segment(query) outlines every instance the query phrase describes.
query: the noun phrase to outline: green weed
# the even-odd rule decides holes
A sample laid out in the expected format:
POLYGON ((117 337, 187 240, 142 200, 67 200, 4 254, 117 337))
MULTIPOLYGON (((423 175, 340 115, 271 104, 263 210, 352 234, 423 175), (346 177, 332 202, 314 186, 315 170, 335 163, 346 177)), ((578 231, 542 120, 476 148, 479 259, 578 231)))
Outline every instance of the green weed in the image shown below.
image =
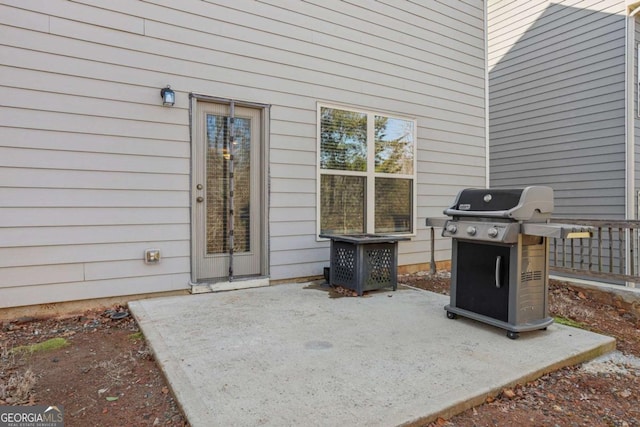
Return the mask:
POLYGON ((557 316, 553 318, 555 322, 556 323, 581 329, 587 329, 586 325, 584 324, 562 316, 557 316))
POLYGON ((53 338, 40 343, 15 347, 11 349, 11 352, 15 354, 23 354, 28 353, 30 354, 43 351, 48 351, 66 347, 70 343, 64 338, 59 337, 57 338, 53 338))

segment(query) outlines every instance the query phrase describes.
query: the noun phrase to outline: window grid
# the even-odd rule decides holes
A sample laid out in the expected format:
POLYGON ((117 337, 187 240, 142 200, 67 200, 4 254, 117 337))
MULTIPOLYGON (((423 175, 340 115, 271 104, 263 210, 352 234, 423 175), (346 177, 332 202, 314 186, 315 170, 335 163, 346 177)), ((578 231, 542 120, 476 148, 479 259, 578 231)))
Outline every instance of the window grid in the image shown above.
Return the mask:
POLYGON ((318 133, 317 189, 317 234, 322 234, 321 215, 321 175, 355 176, 365 177, 365 199, 364 203, 366 216, 364 233, 375 233, 376 219, 376 197, 376 178, 407 179, 411 181, 410 208, 410 229, 406 232, 400 232, 396 234, 415 234, 417 195, 416 197, 417 181, 417 120, 404 117, 376 112, 353 109, 348 107, 323 104, 318 103, 317 113, 318 133), (322 108, 341 110, 356 113, 366 114, 367 121, 366 138, 367 150, 366 171, 321 168, 320 156, 322 151, 322 108), (398 173, 376 172, 376 158, 375 121, 376 117, 384 117, 412 123, 412 174, 398 173))

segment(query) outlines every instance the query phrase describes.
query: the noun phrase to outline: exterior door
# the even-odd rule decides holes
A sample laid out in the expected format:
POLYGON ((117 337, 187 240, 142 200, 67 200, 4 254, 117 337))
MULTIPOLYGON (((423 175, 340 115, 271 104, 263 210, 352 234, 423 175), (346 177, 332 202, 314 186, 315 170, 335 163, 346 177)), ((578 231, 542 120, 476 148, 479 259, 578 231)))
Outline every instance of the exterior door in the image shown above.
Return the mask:
POLYGON ((196 281, 219 281, 231 276, 258 276, 261 272, 261 227, 261 194, 260 177, 262 168, 260 162, 262 126, 260 109, 237 107, 233 108, 234 118, 231 122, 231 105, 209 102, 197 102, 194 122, 192 198, 193 216, 193 268, 196 281), (233 252, 230 251, 231 231, 233 235, 233 252))

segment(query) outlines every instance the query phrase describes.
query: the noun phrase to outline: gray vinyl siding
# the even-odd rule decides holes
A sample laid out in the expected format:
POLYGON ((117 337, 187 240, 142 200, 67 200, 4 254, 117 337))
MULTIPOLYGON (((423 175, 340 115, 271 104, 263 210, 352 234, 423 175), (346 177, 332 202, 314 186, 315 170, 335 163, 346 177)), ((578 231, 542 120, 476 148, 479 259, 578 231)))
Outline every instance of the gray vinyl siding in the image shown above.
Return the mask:
POLYGON ((531 185, 548 185, 555 189, 555 216, 587 218, 625 218, 625 7, 623 1, 575 1, 568 5, 539 0, 525 2, 504 0, 488 2, 489 126, 490 138, 490 186, 495 187, 511 187, 531 185))
MULTIPOLYGON (((162 0, 113 2, 108 0, 48 1, 0 0, 0 82, 3 102, 0 108, 0 307, 188 288, 190 277, 190 167, 189 92, 270 105, 270 198, 269 215, 271 279, 317 276, 328 263, 328 243, 316 241, 316 104, 322 102, 417 118, 418 127, 418 236, 401 245, 401 264, 425 263, 429 260, 425 217, 439 216, 460 188, 485 185, 484 43, 483 2, 341 1, 311 0, 304 2, 229 0, 162 0), (174 108, 162 108, 158 91, 169 83, 178 97, 174 108), (163 258, 159 265, 144 265, 141 255, 146 248, 160 248, 163 258)), ((438 241, 438 259, 447 259, 447 242, 438 241)))
POLYGON ((640 206, 638 203, 640 187, 640 105, 638 105, 638 88, 640 80, 638 73, 638 48, 640 45, 640 18, 636 14, 634 26, 633 60, 633 68, 634 70, 632 79, 634 90, 633 112, 634 124, 634 150, 635 172, 635 192, 634 190, 635 198, 633 202, 635 205, 636 219, 640 219, 640 206))

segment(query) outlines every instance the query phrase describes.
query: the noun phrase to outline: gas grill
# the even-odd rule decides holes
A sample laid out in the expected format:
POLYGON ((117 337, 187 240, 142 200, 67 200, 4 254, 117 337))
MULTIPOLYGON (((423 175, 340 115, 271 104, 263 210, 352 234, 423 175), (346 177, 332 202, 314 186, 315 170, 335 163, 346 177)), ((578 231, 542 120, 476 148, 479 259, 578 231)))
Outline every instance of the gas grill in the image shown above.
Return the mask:
POLYGON ((452 238, 452 249, 450 303, 444 307, 448 317, 454 319, 458 315, 480 321, 507 330, 507 336, 512 339, 518 338, 520 332, 545 329, 554 321, 548 314, 548 280, 549 238, 591 238, 591 228, 587 227, 549 222, 553 209, 553 188, 541 186, 532 186, 518 189, 464 189, 459 192, 453 204, 443 212, 451 218, 427 218, 427 226, 443 227, 442 236, 452 238))

